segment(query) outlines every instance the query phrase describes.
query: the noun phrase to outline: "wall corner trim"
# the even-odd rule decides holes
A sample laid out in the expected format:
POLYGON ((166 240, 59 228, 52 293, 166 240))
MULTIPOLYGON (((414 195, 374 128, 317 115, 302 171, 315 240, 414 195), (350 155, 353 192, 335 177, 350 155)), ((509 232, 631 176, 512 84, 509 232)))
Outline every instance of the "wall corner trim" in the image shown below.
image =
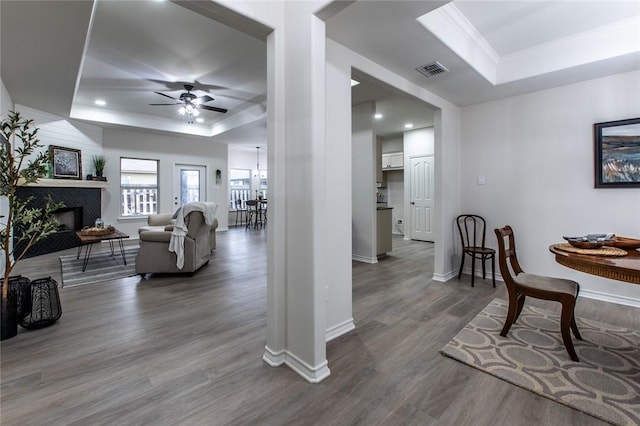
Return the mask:
POLYGON ((356 261, 361 262, 372 264, 378 263, 378 261, 377 257, 375 258, 352 254, 352 260, 356 261))
POLYGON ((352 317, 351 318, 341 323, 327 329, 326 332, 326 343, 355 329, 355 325, 352 317))
POLYGON ((288 351, 284 350, 276 352, 265 346, 265 352, 263 356, 263 360, 272 367, 278 367, 284 364, 286 365, 310 383, 318 383, 330 375, 330 372, 326 358, 323 362, 316 366, 311 366, 306 363, 288 351))

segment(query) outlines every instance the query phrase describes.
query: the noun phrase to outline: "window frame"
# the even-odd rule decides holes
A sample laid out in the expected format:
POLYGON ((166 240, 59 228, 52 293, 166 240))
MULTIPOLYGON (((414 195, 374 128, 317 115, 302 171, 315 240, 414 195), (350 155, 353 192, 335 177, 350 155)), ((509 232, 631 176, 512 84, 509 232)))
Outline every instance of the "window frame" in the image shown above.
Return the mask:
MULTIPOLYGON (((119 200, 119 219, 134 219, 145 218, 153 214, 157 214, 160 203, 160 188, 159 179, 160 161, 159 159, 122 156, 119 159, 120 190, 119 195, 120 199, 119 200), (134 186, 123 184, 124 177, 123 172, 123 160, 146 161, 155 163, 155 185, 146 185, 134 186), (151 205, 151 208, 146 211, 139 211, 137 205, 134 206, 136 211, 132 214, 125 214, 125 204, 138 204, 136 203, 126 203, 127 196, 125 192, 133 189, 138 188, 144 191, 151 189, 155 189, 155 194, 150 196, 156 200, 149 200, 142 203, 143 204, 151 205)), ((144 174, 143 170, 140 174, 144 174)), ((151 175, 152 173, 145 173, 151 175)), ((132 172, 126 172, 130 174, 132 172)))

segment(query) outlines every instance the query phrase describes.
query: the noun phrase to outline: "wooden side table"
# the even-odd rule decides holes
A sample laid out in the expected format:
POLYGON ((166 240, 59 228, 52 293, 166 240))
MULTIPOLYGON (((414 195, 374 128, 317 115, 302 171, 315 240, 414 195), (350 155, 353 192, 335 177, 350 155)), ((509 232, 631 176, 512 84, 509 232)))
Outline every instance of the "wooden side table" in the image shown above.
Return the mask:
POLYGON ((114 241, 118 242, 124 265, 127 265, 124 248, 122 240, 130 236, 116 229, 114 231, 108 234, 102 235, 83 235, 81 231, 77 231, 76 234, 82 244, 78 248, 77 259, 79 259, 83 246, 86 246, 82 271, 85 272, 91 253, 93 244, 107 240, 109 241, 112 257, 114 254, 114 241))

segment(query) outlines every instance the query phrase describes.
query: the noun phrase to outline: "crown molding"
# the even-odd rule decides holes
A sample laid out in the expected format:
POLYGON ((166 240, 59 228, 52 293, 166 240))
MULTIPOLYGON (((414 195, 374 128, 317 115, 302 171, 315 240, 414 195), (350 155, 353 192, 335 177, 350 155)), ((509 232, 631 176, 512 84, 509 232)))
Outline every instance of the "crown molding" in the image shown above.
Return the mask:
POLYGON ((509 54, 500 56, 454 4, 449 3, 420 17, 416 20, 490 83, 494 86, 593 63, 640 52, 640 16, 635 16, 600 27, 509 54))
POLYGON ((496 52, 454 4, 449 3, 441 7, 417 18, 418 22, 451 49, 489 82, 495 86, 496 72, 499 56, 496 52))
POLYGON ((640 52, 640 16, 636 16, 614 23, 512 53, 501 57, 497 70, 497 79, 496 84, 502 84, 565 69, 640 52))

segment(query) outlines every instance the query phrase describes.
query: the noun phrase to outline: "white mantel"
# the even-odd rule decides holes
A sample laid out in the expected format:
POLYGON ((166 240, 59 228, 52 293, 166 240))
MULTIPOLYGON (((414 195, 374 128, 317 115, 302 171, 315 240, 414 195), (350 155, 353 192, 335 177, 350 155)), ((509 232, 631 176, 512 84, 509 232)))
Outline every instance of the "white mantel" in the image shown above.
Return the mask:
POLYGON ((40 178, 37 182, 29 184, 25 186, 50 187, 80 188, 108 188, 108 182, 104 181, 81 180, 63 179, 50 179, 40 178))

